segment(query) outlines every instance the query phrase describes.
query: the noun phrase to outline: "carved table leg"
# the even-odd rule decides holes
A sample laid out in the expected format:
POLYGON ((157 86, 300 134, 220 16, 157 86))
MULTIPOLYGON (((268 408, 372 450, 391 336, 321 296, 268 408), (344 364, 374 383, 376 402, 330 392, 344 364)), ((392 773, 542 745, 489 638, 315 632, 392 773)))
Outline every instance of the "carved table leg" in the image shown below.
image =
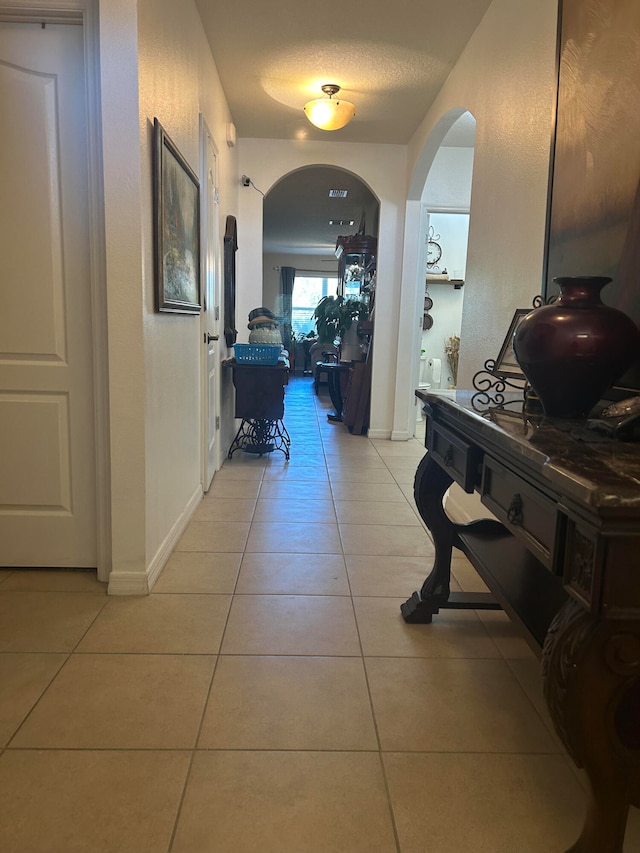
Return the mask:
POLYGON ((450 475, 427 455, 421 460, 416 472, 414 484, 414 494, 419 513, 432 535, 435 547, 435 559, 433 568, 419 592, 414 592, 410 599, 400 607, 404 620, 409 623, 431 623, 433 613, 438 613, 440 605, 448 599, 450 592, 450 569, 452 550, 455 533, 455 526, 444 512, 443 503, 444 494, 453 481, 450 475))
POLYGON ((629 804, 640 805, 640 620, 607 620, 593 617, 576 601, 570 600, 557 615, 549 629, 543 651, 543 667, 546 700, 558 734, 577 765, 585 769, 590 787, 586 819, 580 837, 567 853, 622 853, 629 804))

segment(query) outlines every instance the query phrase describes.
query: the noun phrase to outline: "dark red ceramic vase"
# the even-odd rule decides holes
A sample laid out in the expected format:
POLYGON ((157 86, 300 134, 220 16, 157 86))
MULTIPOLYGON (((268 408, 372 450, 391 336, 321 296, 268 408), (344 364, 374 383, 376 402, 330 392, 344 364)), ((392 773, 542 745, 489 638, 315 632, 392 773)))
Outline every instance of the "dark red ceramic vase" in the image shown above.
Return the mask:
POLYGON ((640 350, 640 333, 634 322, 622 311, 606 305, 600 299, 601 289, 612 280, 606 277, 560 277, 555 279, 560 288, 560 295, 554 303, 533 310, 522 319, 514 336, 514 353, 526 377, 540 399, 545 415, 549 417, 576 419, 585 418, 604 394, 634 361, 640 350))

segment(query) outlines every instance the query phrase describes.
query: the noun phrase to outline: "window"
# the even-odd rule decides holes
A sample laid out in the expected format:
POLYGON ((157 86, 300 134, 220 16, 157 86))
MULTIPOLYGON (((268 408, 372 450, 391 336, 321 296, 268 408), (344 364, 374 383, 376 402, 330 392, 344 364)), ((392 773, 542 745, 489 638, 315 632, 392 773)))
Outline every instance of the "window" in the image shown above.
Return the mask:
POLYGON ((323 296, 336 294, 338 283, 337 277, 307 276, 296 274, 292 297, 292 327, 294 333, 306 333, 316 328, 312 316, 318 303, 323 296))

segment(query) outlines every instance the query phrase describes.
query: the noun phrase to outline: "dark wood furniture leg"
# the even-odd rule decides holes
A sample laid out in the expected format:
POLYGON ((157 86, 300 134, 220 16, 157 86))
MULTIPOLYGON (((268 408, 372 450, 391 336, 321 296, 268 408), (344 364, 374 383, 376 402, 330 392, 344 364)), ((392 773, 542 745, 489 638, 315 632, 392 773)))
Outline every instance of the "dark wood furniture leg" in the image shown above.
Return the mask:
POLYGON ((343 400, 342 393, 342 382, 341 377, 344 372, 348 371, 350 365, 341 363, 323 363, 320 367, 326 371, 329 394, 336 412, 327 414, 328 421, 342 423, 343 400))
POLYGON ((591 616, 577 601, 569 600, 551 624, 543 650, 543 671, 547 704, 559 736, 577 765, 585 770, 589 784, 587 813, 581 836, 566 853, 622 853, 629 805, 640 806, 640 734, 638 724, 640 717, 640 625, 637 620, 607 620, 591 616))
POLYGON ((492 521, 480 521, 467 525, 456 525, 447 516, 443 507, 444 494, 453 482, 453 477, 427 454, 418 465, 414 483, 414 496, 419 513, 432 535, 435 548, 434 564, 420 591, 416 591, 400 608, 405 622, 426 624, 432 622, 432 616, 442 608, 454 609, 501 609, 494 596, 489 593, 450 593, 450 571, 453 546, 457 546, 458 529, 474 527, 480 529, 488 525, 493 526, 492 521))

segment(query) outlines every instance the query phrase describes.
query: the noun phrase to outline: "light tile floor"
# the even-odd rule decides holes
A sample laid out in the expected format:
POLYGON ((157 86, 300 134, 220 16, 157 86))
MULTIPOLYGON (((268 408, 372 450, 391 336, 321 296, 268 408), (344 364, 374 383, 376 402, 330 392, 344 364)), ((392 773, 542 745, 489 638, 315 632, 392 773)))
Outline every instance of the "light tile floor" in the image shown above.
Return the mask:
MULTIPOLYGON (((328 398, 313 396, 309 380, 295 379, 287 389, 285 422, 292 438, 292 458, 237 455, 222 468, 150 596, 143 598, 109 598, 90 573, 0 570, 0 851, 9 853, 437 853, 563 853, 577 836, 585 807, 582 780, 561 749, 541 700, 538 662, 503 613, 443 612, 428 626, 405 626, 398 608, 426 576, 434 549, 412 503, 412 479, 423 444, 370 440, 327 422, 328 398)), ((458 557, 452 565, 459 589, 483 587, 469 563, 458 557)), ((624 853, 640 850, 640 820, 633 810, 624 853)))

